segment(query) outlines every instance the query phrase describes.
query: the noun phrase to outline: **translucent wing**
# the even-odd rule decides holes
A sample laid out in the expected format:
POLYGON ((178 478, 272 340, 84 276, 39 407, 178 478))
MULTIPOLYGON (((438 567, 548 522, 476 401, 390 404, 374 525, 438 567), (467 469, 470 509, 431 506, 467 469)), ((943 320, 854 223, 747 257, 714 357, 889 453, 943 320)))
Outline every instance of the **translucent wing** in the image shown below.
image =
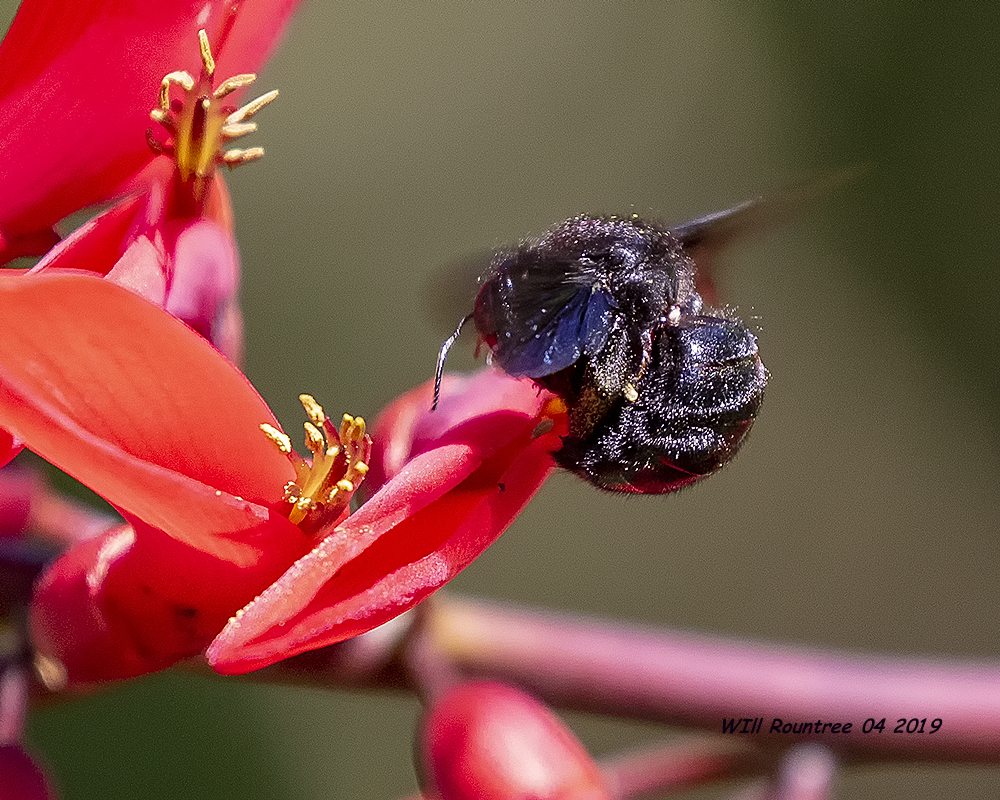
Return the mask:
POLYGON ((544 377, 573 365, 585 352, 600 349, 606 337, 605 321, 610 309, 604 292, 595 288, 593 272, 585 262, 542 260, 529 250, 522 249, 497 256, 491 273, 484 282, 476 301, 474 313, 477 329, 493 350, 493 356, 504 370, 514 376, 544 377))
POLYGON ((710 307, 718 305, 713 279, 714 265, 716 255, 738 238, 783 224, 800 214, 803 207, 829 195, 835 190, 859 178, 864 172, 864 166, 853 166, 799 181, 771 194, 744 202, 725 210, 708 214, 669 228, 671 232, 679 239, 686 253, 696 263, 695 288, 710 307))
POLYGON ((745 234, 761 223, 770 219, 767 201, 757 198, 725 210, 708 214, 670 228, 671 232, 680 240, 686 254, 695 262, 696 268, 694 277, 695 289, 708 306, 719 305, 713 277, 715 256, 735 238, 745 234))

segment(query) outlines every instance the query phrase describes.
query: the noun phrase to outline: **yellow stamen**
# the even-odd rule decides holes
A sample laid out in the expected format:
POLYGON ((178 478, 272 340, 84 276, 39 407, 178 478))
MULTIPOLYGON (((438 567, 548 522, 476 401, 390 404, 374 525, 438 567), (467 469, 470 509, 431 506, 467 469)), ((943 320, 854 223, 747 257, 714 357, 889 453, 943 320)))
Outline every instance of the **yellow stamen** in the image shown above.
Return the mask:
POLYGON ((255 131, 257 127, 256 123, 250 122, 248 123, 236 123, 223 125, 221 129, 221 134, 224 139, 230 139, 239 137, 255 131))
POLYGON ((531 438, 536 439, 548 433, 554 429, 558 420, 565 417, 568 411, 568 407, 565 401, 561 398, 553 396, 546 400, 539 414, 539 421, 531 433, 531 438))
MULTIPOLYGON (((279 96, 279 91, 275 89, 270 91, 251 101, 238 109, 229 115, 226 120, 227 125, 235 124, 251 117, 279 96)), ((256 76, 239 76, 243 78, 256 76)))
POLYGON ((222 146, 230 141, 256 131, 256 123, 246 121, 278 96, 277 90, 271 91, 237 109, 223 105, 222 100, 233 92, 256 81, 255 74, 238 74, 224 80, 213 90, 216 66, 207 34, 204 29, 198 31, 199 48, 203 69, 199 80, 184 70, 171 72, 162 79, 155 108, 150 113, 151 119, 163 128, 170 137, 167 142, 160 142, 147 131, 147 140, 153 152, 170 154, 176 162, 182 181, 190 184, 193 199, 200 203, 205 194, 205 189, 217 166, 223 163, 231 168, 260 158, 264 152, 260 147, 222 151, 222 146), (171 94, 175 87, 179 88, 184 98, 171 104, 171 94))
POLYGON ((180 86, 186 93, 190 93, 194 88, 195 82, 192 76, 187 71, 176 71, 168 74, 162 79, 158 98, 159 110, 166 114, 170 112, 170 99, 169 95, 171 86, 175 84, 180 86))
POLYGON ((344 415, 339 431, 330 421, 321 407, 310 394, 302 394, 299 398, 309 420, 304 425, 306 446, 312 455, 312 462, 304 460, 292 451, 289 437, 269 424, 262 424, 261 429, 280 451, 291 456, 295 465, 296 480, 285 485, 283 499, 286 506, 285 511, 290 521, 311 533, 321 528, 324 524, 337 518, 349 504, 351 497, 369 470, 368 461, 372 443, 366 432, 363 418, 344 415))
POLYGON ((542 411, 542 416, 553 417, 566 414, 568 410, 568 406, 562 398, 556 397, 552 397, 546 401, 542 411))
POLYGON ((203 28, 198 31, 200 51, 201 56, 207 77, 213 77, 215 69, 215 64, 206 32, 203 28))
POLYGON ((311 422, 317 426, 323 426, 327 418, 321 405, 315 401, 314 397, 308 394, 300 394, 299 400, 311 422))
POLYGON ((234 91, 255 82, 257 76, 253 73, 245 73, 232 76, 226 79, 214 90, 213 95, 214 99, 222 99, 234 91))
POLYGON ((242 150, 240 149, 231 149, 223 154, 223 161, 228 167, 232 168, 260 158, 265 154, 263 148, 256 147, 242 150))
POLYGON ((262 423, 260 427, 264 434, 276 445, 280 452, 287 454, 292 451, 291 439, 284 433, 267 423, 262 423))
POLYGON ((325 445, 325 438, 315 426, 310 422, 306 422, 304 426, 306 433, 306 445, 314 456, 321 456, 325 445))
POLYGON ((150 118, 155 122, 165 127, 172 126, 172 119, 162 109, 157 108, 150 111, 150 118))

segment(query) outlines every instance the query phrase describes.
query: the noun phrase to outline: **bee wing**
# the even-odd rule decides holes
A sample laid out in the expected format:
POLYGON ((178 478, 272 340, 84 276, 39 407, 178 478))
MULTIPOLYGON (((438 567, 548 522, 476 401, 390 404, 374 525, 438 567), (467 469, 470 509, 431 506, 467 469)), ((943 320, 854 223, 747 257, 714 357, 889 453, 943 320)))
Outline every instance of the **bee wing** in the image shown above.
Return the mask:
POLYGON ((495 334, 494 357, 505 371, 514 376, 541 377, 552 374, 572 365, 586 352, 594 352, 602 346, 606 337, 607 299, 602 291, 594 291, 592 278, 578 261, 564 262, 540 261, 522 250, 514 253, 498 255, 491 274, 484 283, 475 304, 476 325, 482 335, 495 334))
POLYGON ((827 196, 834 190, 860 177, 864 171, 864 166, 855 166, 799 181, 773 194, 748 200, 725 210, 708 214, 670 228, 671 233, 679 239, 686 253, 696 263, 695 288, 710 307, 717 305, 713 276, 715 260, 719 252, 740 237, 784 223, 799 213, 804 205, 827 196))
POLYGON ((708 214, 670 228, 671 232, 680 240, 686 254, 695 262, 696 268, 694 277, 696 290, 708 306, 718 306, 717 293, 713 278, 715 259, 719 251, 730 244, 733 239, 745 234, 761 223, 771 219, 767 210, 768 202, 762 198, 755 198, 725 210, 708 214))
POLYGON ((743 233, 755 225, 771 217, 767 209, 769 202, 761 196, 741 203, 728 209, 708 214, 670 228, 671 232, 680 240, 685 249, 695 249, 706 246, 714 247, 723 246, 734 237, 743 233))
POLYGON ((426 310, 426 317, 436 330, 452 332, 458 319, 468 314, 472 308, 481 283, 489 273, 495 251, 482 249, 447 261, 429 270, 421 285, 421 308, 426 310))

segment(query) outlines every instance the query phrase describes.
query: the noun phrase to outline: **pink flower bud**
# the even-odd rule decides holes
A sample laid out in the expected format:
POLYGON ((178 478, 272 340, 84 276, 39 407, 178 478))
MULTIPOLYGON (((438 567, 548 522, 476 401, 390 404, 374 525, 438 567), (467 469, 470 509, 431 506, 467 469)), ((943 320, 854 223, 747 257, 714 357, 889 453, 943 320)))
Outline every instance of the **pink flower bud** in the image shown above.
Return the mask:
POLYGON ((518 689, 500 683, 478 682, 464 684, 448 691, 430 709, 422 722, 421 737, 425 795, 443 800, 600 800, 611 797, 600 772, 588 753, 567 727, 546 706, 518 689))

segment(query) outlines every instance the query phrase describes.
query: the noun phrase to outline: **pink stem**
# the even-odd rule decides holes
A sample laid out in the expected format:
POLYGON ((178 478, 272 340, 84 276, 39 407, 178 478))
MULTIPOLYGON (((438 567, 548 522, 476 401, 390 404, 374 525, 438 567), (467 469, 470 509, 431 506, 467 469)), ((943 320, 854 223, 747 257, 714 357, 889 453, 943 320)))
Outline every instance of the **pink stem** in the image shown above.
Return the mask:
POLYGON ((557 705, 597 712, 691 726, 723 734, 724 720, 761 720, 754 731, 753 723, 738 723, 734 737, 784 749, 801 741, 820 741, 840 756, 856 760, 945 760, 1000 764, 1000 667, 994 663, 975 664, 944 660, 855 655, 646 628, 514 608, 440 595, 426 618, 433 638, 447 657, 467 673, 503 679, 526 688, 557 705), (797 724, 799 733, 784 732, 785 724, 797 724), (883 729, 864 729, 885 720, 883 729), (911 726, 924 731, 907 733, 907 720, 911 726), (932 734, 935 719, 942 722, 932 734), (813 723, 803 732, 802 723, 813 723))
POLYGON ((412 612, 362 637, 292 658, 253 674, 256 681, 364 688, 418 689, 400 657, 409 636, 419 635, 462 675, 503 680, 525 688, 551 704, 586 711, 704 729, 722 735, 727 724, 734 727, 730 739, 778 753, 804 741, 820 742, 844 762, 898 761, 1000 763, 1000 664, 939 659, 895 658, 762 643, 535 611, 440 593, 423 605, 419 619, 412 612))
POLYGON ((721 780, 759 774, 773 759, 766 759, 759 748, 748 741, 713 737, 674 742, 655 749, 627 753, 602 760, 601 769, 613 797, 621 800, 654 794, 659 795, 709 784, 721 780))

